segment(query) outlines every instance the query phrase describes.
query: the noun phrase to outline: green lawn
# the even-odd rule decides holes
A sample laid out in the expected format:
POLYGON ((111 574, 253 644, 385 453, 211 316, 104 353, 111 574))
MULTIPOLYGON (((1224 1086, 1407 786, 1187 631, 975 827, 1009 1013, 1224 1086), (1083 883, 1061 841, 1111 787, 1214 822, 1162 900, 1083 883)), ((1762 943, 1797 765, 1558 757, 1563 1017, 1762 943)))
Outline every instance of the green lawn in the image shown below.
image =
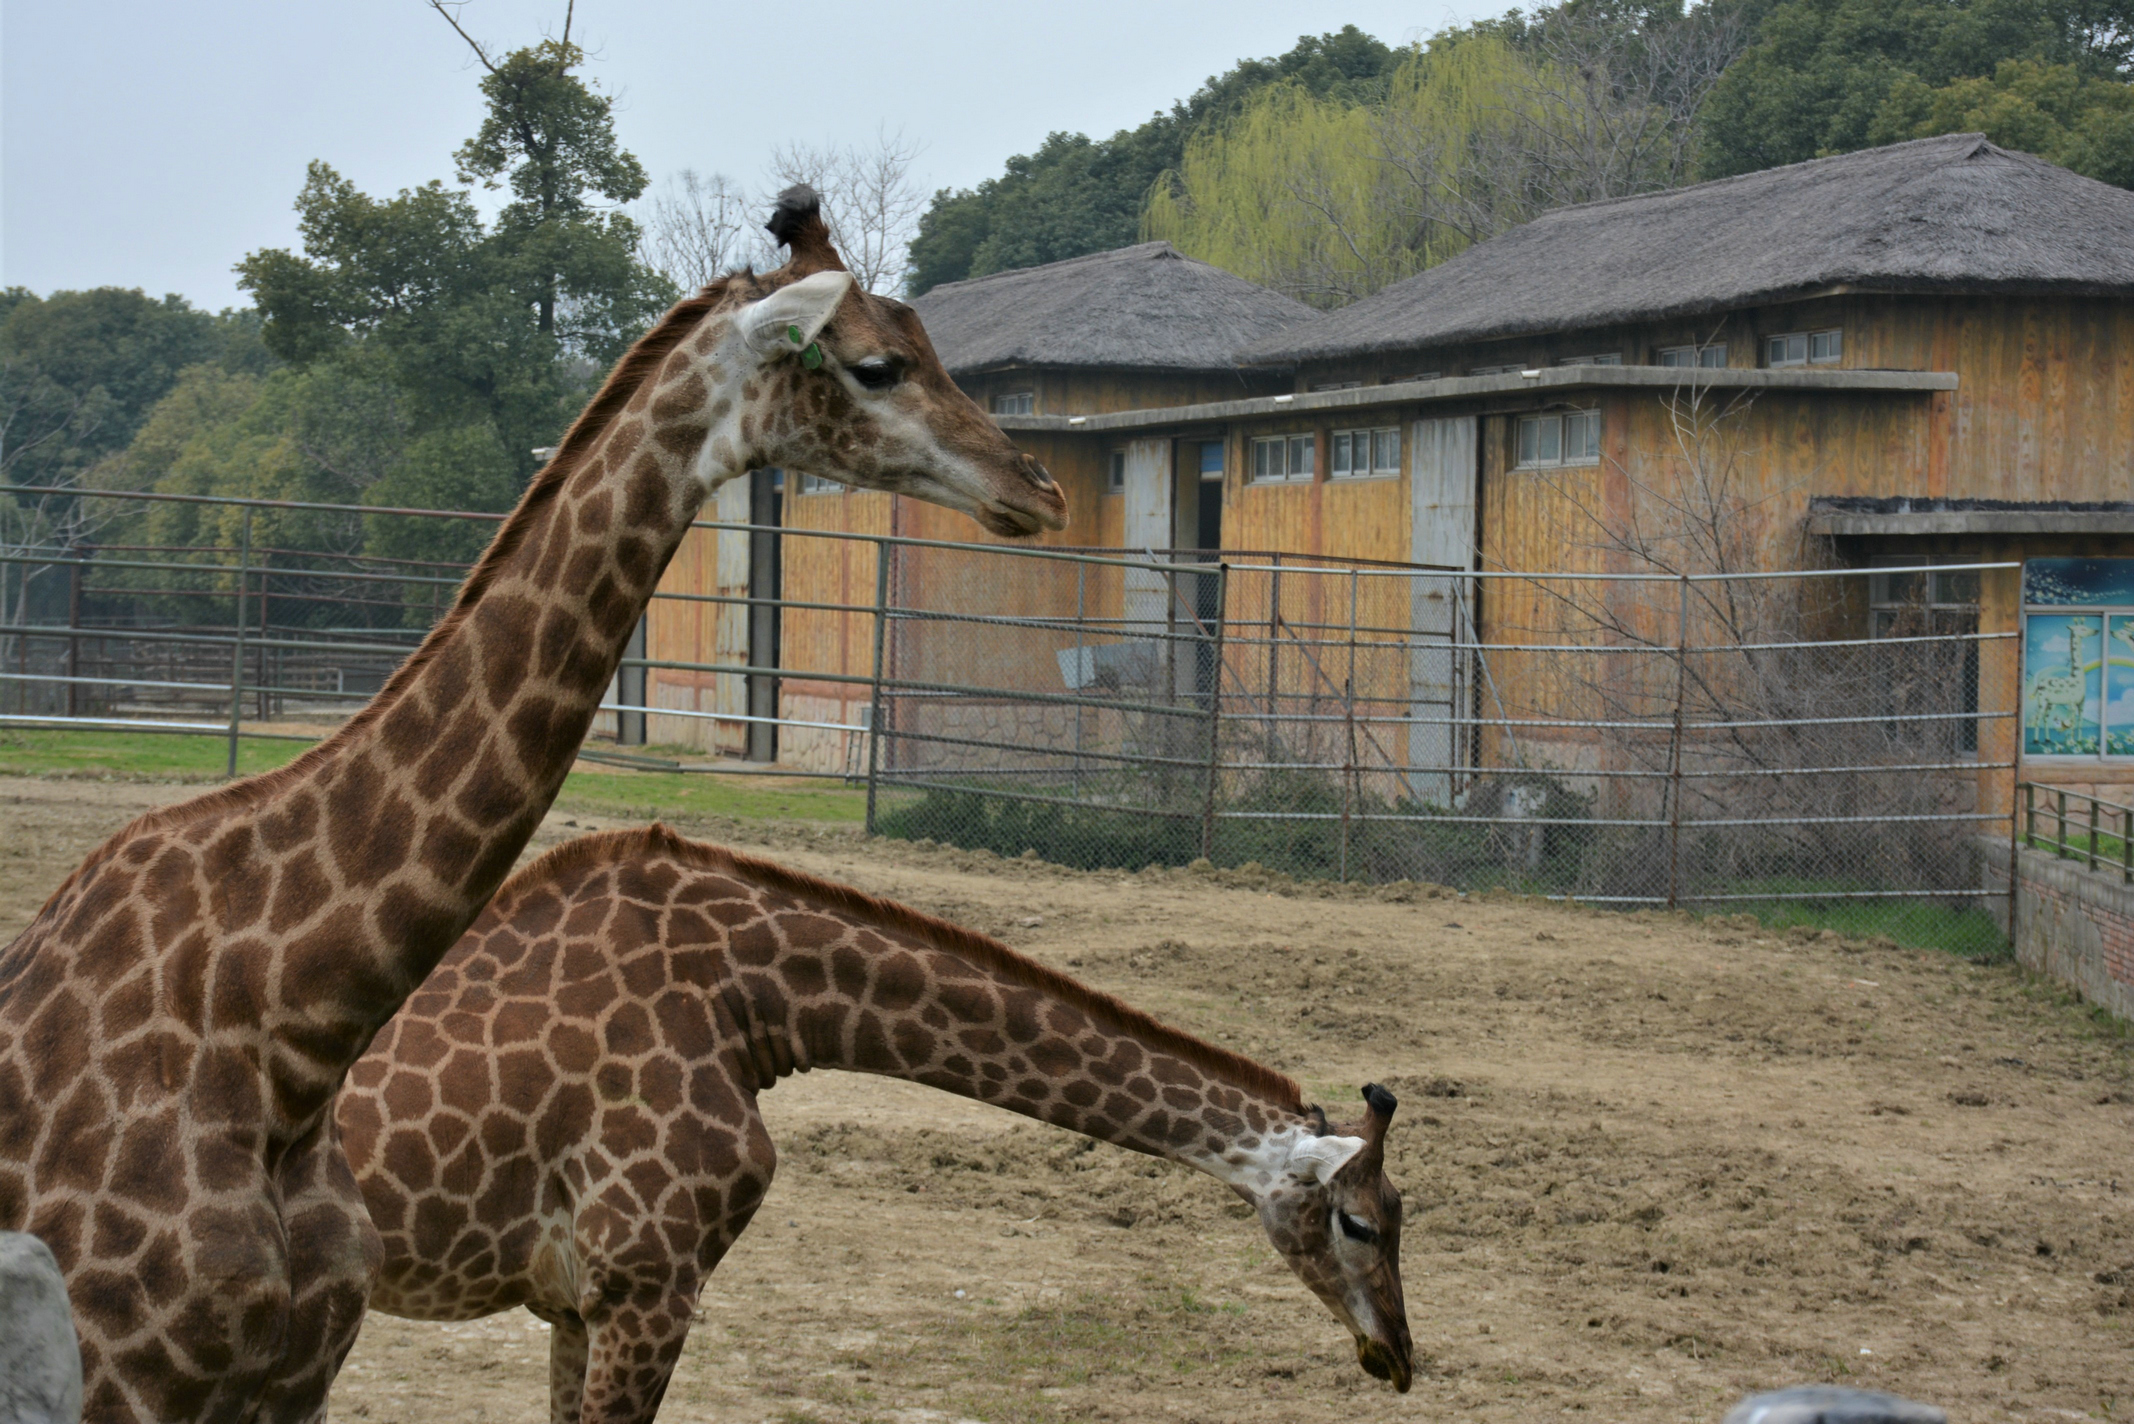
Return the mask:
MULTIPOLYGON (((601 769, 575 771, 566 781, 557 806, 599 816, 646 820, 658 817, 760 819, 855 823, 865 819, 865 793, 830 781, 601 769)), ((228 744, 217 736, 50 729, 0 729, 0 775, 97 776, 140 780, 215 783, 223 779, 228 744)), ((240 741, 239 770, 247 774, 273 769, 298 755, 309 743, 247 739, 240 741)))

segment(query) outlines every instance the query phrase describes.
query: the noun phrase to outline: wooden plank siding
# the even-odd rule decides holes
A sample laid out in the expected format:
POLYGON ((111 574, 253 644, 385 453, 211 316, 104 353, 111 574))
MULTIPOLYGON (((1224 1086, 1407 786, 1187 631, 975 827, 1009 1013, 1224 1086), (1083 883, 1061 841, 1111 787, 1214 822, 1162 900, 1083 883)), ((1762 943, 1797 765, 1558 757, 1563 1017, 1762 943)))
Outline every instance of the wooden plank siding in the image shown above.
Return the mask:
MULTIPOLYGON (((2104 501, 2134 498, 2134 302, 2116 299, 1893 295, 1845 291, 1716 316, 1314 364, 1301 371, 1191 374, 1033 369, 983 373, 962 383, 981 405, 1005 390, 1033 390, 1039 415, 1160 409, 1356 380, 1371 384, 1508 363, 1530 368, 1611 351, 1628 364, 1656 364, 1661 347, 1725 341, 1730 368, 1761 366, 1763 338, 1790 331, 1843 330, 1843 368, 1954 371, 1955 391, 1712 393, 1706 408, 1732 406, 1705 444, 1753 521, 1741 536, 1764 568, 1857 564, 1895 552, 1978 560, 2066 553, 2134 555, 2124 537, 1816 542, 1806 533, 1810 499, 1821 496, 2104 501)), ((1043 546, 1117 548, 1125 537, 1122 500, 1108 492, 1110 453, 1136 437, 1224 443, 1222 542, 1225 549, 1400 562, 1409 555, 1411 479, 1329 480, 1332 430, 1398 424, 1407 443, 1416 418, 1473 415, 1478 421, 1477 556, 1481 569, 1578 574, 1643 570, 1610 532, 1654 525, 1687 476, 1680 402, 1660 392, 1616 390, 1557 397, 1558 408, 1597 406, 1603 412, 1602 459, 1596 466, 1515 469, 1516 418, 1543 405, 1515 394, 1166 426, 1158 415, 1134 432, 1049 431, 1016 435, 1063 486, 1072 525, 1036 541, 1043 546), (1253 436, 1312 432, 1318 473, 1311 482, 1252 484, 1248 476, 1253 436)), ((1567 580, 1550 588, 1488 580, 1477 609, 1487 642, 1554 642, 1596 636, 1566 602, 1587 599, 1646 638, 1667 640, 1676 616, 1674 587, 1567 580)), ((1666 702, 1650 662, 1627 657, 1583 668, 1537 654, 1496 653, 1482 695, 1500 709, 1593 710, 1596 681, 1619 706, 1666 702)), ((1060 675, 1044 638, 957 638, 952 629, 907 625, 889 652, 899 676, 1056 688, 1060 675)), ((870 617, 787 614, 785 713, 814 720, 857 722, 862 692, 806 683, 806 670, 866 673, 873 657, 870 617)), ((1020 565, 981 588, 950 557, 914 558, 892 597, 903 606, 1071 614, 1079 591, 1073 571, 1020 565)), ((788 524, 984 544, 1000 542, 954 511, 874 494, 804 495, 787 491, 788 524)), ((787 597, 871 603, 872 547, 786 541, 787 597)), ((1229 668, 1241 686, 1265 684, 1272 578, 1240 575, 1232 579, 1229 668)), ((655 604, 652 656, 708 661, 718 622, 708 609, 655 604)), ((1347 619, 1347 585, 1301 572, 1281 580, 1280 621, 1331 628, 1347 619)), ((1563 730, 1536 754, 1560 766, 1602 769, 1624 759, 1608 732, 1563 730)), ((716 550, 692 534, 662 587, 707 592, 719 587, 716 550)), ((2012 643, 1982 649, 1981 694, 1988 705, 2013 706, 2019 671, 2012 643)), ((1366 650, 1358 666, 1356 694, 1393 705, 1406 693, 1395 659, 1366 650)), ((1981 627, 2013 631, 2020 611, 2013 575, 1983 581, 1981 627)), ((1084 576, 1078 597, 1087 616, 1122 617, 1120 580, 1084 576)), ((654 738, 727 748, 727 736, 654 718, 654 738)), ((2014 749, 2012 722, 1981 727, 1980 759, 2005 760, 2014 749)), ((791 754, 840 764, 846 748, 787 734, 791 754)), ((2134 767, 2082 773, 2106 789, 2134 782, 2134 767)), ((707 680, 655 673, 654 686, 678 696, 707 680)), ((1865 608, 1837 609, 1841 634, 1865 628, 1865 608)), ((1507 753, 1500 731, 1483 730, 1481 751, 1493 761, 1507 753)), ((1984 801, 2000 795, 1998 779, 1980 778, 1984 801)))

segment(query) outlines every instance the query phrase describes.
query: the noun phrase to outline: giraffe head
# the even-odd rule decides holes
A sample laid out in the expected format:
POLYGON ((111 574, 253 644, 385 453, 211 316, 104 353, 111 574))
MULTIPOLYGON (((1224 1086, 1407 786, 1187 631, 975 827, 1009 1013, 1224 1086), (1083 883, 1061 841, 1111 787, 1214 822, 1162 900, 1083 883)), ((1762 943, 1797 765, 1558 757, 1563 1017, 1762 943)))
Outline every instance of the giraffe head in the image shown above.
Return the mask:
POLYGON ((1355 1335, 1358 1360, 1364 1371, 1406 1393, 1412 1382, 1413 1358, 1399 1269, 1402 1200, 1383 1172, 1383 1138, 1398 1100, 1375 1082, 1362 1088, 1367 1113, 1351 1131, 1323 1130, 1289 1142, 1287 1166, 1258 1197, 1261 1219, 1271 1241, 1295 1273, 1355 1335))
POLYGON ((965 512, 994 533, 1017 536, 1066 527, 1065 499, 1043 465, 1018 449, 948 375, 911 307, 859 289, 831 244, 814 191, 803 186, 783 193, 768 228, 793 254, 785 266, 756 280, 771 291, 733 314, 743 360, 755 368, 745 386, 742 432, 741 457, 745 467, 782 466, 861 487, 904 494, 965 512))

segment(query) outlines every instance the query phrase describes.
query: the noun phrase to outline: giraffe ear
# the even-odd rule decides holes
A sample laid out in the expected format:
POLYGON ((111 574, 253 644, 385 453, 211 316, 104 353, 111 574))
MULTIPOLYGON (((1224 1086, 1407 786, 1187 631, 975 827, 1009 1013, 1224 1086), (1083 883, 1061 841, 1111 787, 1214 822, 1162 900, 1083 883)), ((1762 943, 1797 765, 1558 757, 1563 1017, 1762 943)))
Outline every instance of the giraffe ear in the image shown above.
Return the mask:
POLYGON ((782 350, 797 353, 810 347, 854 284, 849 272, 825 270, 803 278, 742 309, 737 320, 749 348, 760 358, 767 359, 782 350))
POLYGON ((1366 1145, 1361 1137, 1325 1135, 1305 1139, 1293 1150, 1288 1164, 1290 1172, 1300 1180, 1323 1183, 1329 1180, 1366 1145))

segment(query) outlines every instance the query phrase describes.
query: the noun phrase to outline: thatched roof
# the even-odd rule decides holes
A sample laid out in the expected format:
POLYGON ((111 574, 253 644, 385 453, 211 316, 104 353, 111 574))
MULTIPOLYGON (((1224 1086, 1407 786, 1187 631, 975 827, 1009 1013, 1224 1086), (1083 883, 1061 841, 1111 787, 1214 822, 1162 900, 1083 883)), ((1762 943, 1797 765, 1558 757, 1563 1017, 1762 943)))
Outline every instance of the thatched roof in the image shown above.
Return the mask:
POLYGON ((1707 314, 1849 284, 1867 290, 1923 293, 2134 294, 2134 194, 1990 143, 1977 133, 1908 142, 1648 195, 1560 208, 1349 306, 1296 327, 1241 353, 1252 364, 1280 364, 1707 314))
POLYGON ((912 302, 949 372, 960 375, 1015 365, 1225 371, 1235 366, 1237 349, 1268 337, 1312 314, 1310 307, 1181 254, 1166 242, 1151 242, 1031 268, 1012 270, 934 288, 912 302))

